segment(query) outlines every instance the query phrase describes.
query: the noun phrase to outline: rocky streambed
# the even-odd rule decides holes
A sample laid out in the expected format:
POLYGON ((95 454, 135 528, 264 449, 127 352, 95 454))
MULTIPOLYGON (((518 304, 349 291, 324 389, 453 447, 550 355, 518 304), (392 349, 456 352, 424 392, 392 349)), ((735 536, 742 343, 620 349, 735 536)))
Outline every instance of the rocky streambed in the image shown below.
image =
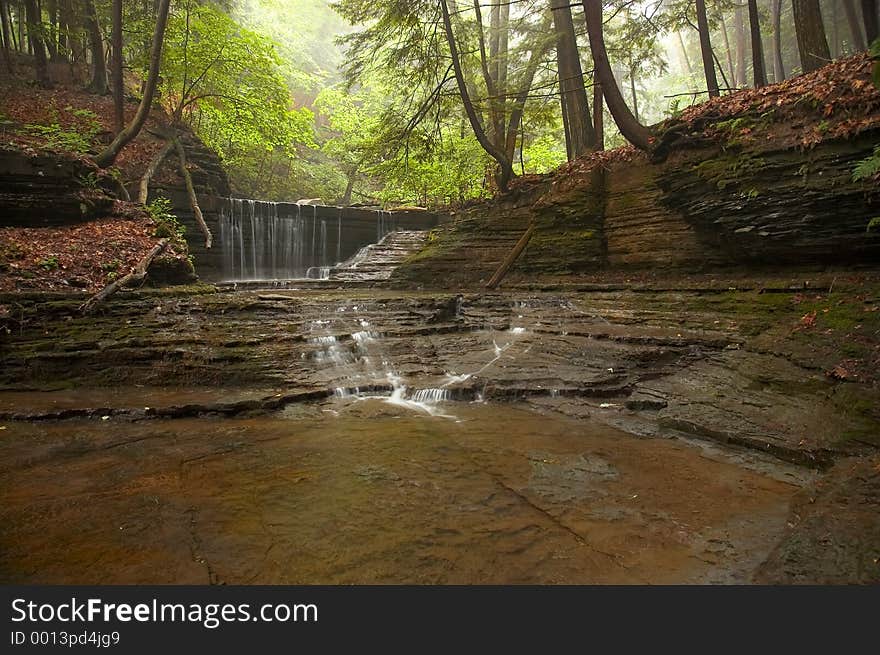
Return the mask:
POLYGON ((214 583, 427 582, 500 583, 681 582, 864 582, 880 580, 880 441, 877 386, 867 369, 875 350, 874 280, 840 281, 835 276, 794 285, 791 280, 707 281, 701 284, 598 284, 466 294, 311 286, 307 289, 133 293, 113 299, 98 316, 79 317, 70 297, 17 297, 7 312, 0 373, 1 577, 6 582, 210 582, 214 583))

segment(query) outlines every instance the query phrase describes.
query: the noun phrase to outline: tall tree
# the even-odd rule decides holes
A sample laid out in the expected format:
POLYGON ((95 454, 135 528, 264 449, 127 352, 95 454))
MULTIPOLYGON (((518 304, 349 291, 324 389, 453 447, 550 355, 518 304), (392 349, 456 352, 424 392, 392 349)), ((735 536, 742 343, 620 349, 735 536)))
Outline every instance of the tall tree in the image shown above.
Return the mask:
POLYGON ((747 83, 746 68, 746 33, 744 23, 744 6, 736 3, 734 14, 734 22, 736 53, 735 82, 735 86, 745 86, 747 83))
POLYGON ((758 88, 766 85, 767 83, 764 61, 763 47, 760 28, 757 0, 748 0, 748 7, 753 68, 754 86, 758 88))
POLYGON ((583 0, 586 24, 595 71, 594 73, 602 85, 603 95, 610 112, 620 132, 630 143, 643 150, 649 150, 652 138, 651 132, 636 120, 626 103, 617 84, 607 56, 603 30, 602 0, 583 0))
POLYGON ((771 0, 771 19, 773 31, 773 54, 774 78, 777 83, 783 81, 786 77, 785 69, 782 54, 781 23, 782 0, 771 0))
POLYGON ((505 152, 494 144, 487 136, 470 96, 463 70, 453 29, 447 0, 440 0, 442 14, 443 26, 450 53, 451 63, 464 109, 475 136, 482 147, 497 163, 500 170, 497 180, 499 188, 503 191, 507 189, 508 184, 514 175, 512 165, 512 160, 506 156, 505 152))
POLYGON ((170 0, 159 0, 159 2, 150 54, 150 65, 144 93, 135 116, 131 123, 125 127, 96 159, 96 163, 103 168, 110 166, 124 147, 137 136, 146 121, 151 109, 154 95, 159 79, 159 73, 165 30, 168 18, 170 0))
POLYGON ((706 10, 705 0, 696 0, 696 7, 698 28, 701 50, 701 55, 707 87, 708 93, 710 97, 717 97, 720 95, 718 82, 716 75, 706 10))
POLYGON ((865 50, 867 46, 865 40, 862 30, 862 25, 858 17, 855 0, 843 0, 843 5, 848 27, 851 35, 853 48, 857 51, 861 51, 865 50))
POLYGON ((593 124, 596 140, 595 149, 599 151, 604 150, 604 104, 602 86, 598 80, 594 80, 593 89, 593 124))
POLYGON ((565 127, 568 159, 571 160, 593 148, 596 142, 596 137, 590 114, 590 108, 586 92, 571 12, 568 0, 551 0, 551 7, 556 38, 557 65, 562 113, 565 127))
POLYGON ((103 95, 108 92, 108 84, 106 62, 104 51, 104 45, 96 8, 93 0, 84 0, 84 14, 85 28, 88 34, 92 60, 92 69, 91 78, 88 88, 91 92, 103 95))
POLYGON ((793 15, 802 71, 806 73, 820 68, 831 61, 831 57, 823 24, 819 0, 792 0, 793 15))
MULTIPOLYGON (((723 40, 725 48, 727 67, 728 72, 730 76, 730 82, 734 87, 736 84, 736 76, 732 48, 730 42, 728 31, 723 9, 719 9, 717 0, 715 3, 715 9, 719 19, 721 29, 720 30, 723 40)), ((719 67, 723 73, 723 68, 719 67)))
POLYGON ((6 5, 7 0, 0 0, 0 28, 2 28, 2 33, 4 61, 8 72, 12 76, 13 70, 10 52, 10 34, 8 9, 6 5))
POLYGON ((880 35, 880 24, 878 24, 878 7, 877 0, 861 0, 861 5, 867 41, 870 46, 880 35))
POLYGON ((117 134, 124 129, 125 120, 124 115, 123 55, 123 5, 122 0, 113 0, 112 5, 112 72, 112 77, 114 100, 114 120, 117 134))
POLYGON ((35 0, 25 0, 25 5, 26 19, 28 31, 28 41, 34 57, 37 83, 44 87, 49 87, 51 83, 48 70, 47 57, 42 34, 40 13, 35 0))

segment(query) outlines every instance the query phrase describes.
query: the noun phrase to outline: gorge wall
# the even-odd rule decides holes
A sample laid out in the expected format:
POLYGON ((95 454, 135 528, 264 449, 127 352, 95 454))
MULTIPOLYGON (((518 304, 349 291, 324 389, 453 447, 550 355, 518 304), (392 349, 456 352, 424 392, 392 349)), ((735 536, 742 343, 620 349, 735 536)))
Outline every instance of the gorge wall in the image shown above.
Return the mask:
POLYGON ((536 228, 527 247, 512 268, 507 281, 614 270, 637 270, 692 272, 735 267, 767 267, 799 265, 868 265, 880 262, 880 232, 867 230, 868 221, 880 214, 880 191, 874 182, 854 182, 851 175, 856 162, 870 155, 880 139, 880 130, 872 128, 853 138, 823 141, 809 149, 771 144, 741 148, 728 142, 673 152, 663 163, 651 163, 644 154, 629 150, 624 156, 599 160, 602 165, 574 165, 538 179, 523 180, 509 193, 493 201, 472 204, 451 213, 451 222, 433 234, 428 246, 396 271, 394 280, 408 285, 441 281, 450 286, 485 283, 533 220, 536 228))

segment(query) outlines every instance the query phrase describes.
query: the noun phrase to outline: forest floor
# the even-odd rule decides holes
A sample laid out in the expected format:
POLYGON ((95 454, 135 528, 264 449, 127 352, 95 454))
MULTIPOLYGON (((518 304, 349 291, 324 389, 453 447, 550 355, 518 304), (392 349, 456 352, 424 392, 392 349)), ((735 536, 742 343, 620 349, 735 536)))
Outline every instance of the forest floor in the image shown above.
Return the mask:
MULTIPOLYGON (((157 224, 151 216, 132 203, 116 200, 106 215, 65 225, 54 224, 50 198, 43 201, 49 225, 42 227, 43 217, 36 216, 32 226, 22 226, 9 221, 0 221, 0 291, 44 291, 77 293, 84 289, 94 292, 128 272, 157 243, 157 224)), ((70 188, 93 192, 101 186, 103 175, 92 162, 92 158, 113 138, 113 100, 111 95, 99 95, 82 90, 81 83, 72 80, 66 66, 54 66, 53 77, 57 82, 52 89, 43 89, 21 79, 0 78, 0 140, 2 144, 0 178, 13 177, 21 159, 40 157, 56 158, 60 166, 74 161, 85 172, 67 181, 70 188)), ((152 158, 165 144, 151 133, 168 120, 159 108, 155 108, 140 135, 122 151, 114 165, 116 179, 129 186, 138 181, 152 158)), ((126 120, 132 120, 138 104, 129 98, 125 104, 126 120)), ((175 243, 170 252, 175 259, 186 259, 186 249, 175 243)), ((161 168, 155 178, 157 182, 170 182, 168 170, 161 168)))

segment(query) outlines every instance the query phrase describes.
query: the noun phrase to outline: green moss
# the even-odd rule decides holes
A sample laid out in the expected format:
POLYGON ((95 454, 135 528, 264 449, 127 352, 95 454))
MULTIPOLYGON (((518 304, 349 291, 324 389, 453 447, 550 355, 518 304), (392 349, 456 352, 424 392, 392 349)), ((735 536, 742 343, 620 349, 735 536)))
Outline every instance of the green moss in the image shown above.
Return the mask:
MULTIPOLYGON (((723 190, 729 186, 734 186, 754 177, 767 164, 764 159, 748 152, 746 152, 734 157, 718 157, 706 160, 696 165, 692 169, 699 177, 715 185, 719 190, 723 190)), ((748 193, 758 195, 759 191, 754 185, 748 193)))

